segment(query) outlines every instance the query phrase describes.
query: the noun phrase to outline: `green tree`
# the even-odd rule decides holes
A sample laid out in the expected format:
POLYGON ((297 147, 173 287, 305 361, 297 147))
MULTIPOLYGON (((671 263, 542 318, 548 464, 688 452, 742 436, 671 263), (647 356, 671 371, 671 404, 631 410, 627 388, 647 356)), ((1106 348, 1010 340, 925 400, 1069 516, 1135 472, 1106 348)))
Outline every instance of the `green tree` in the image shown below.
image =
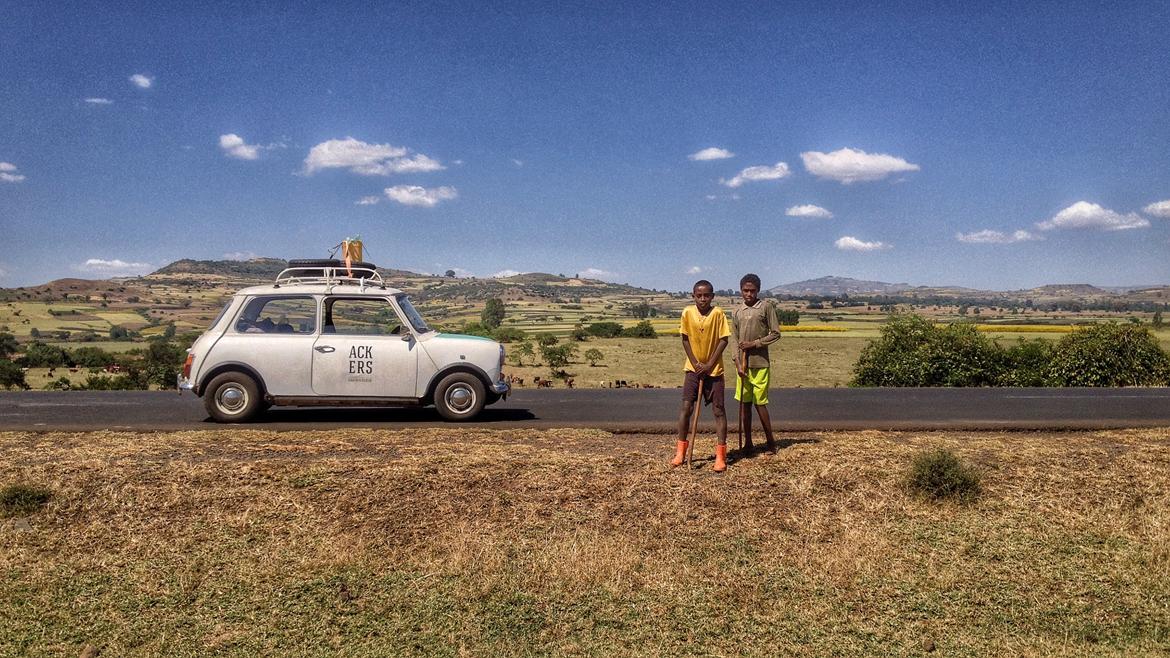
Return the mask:
POLYGON ((517 345, 514 350, 514 354, 517 358, 517 366, 523 366, 523 358, 533 358, 536 354, 530 341, 526 340, 517 345))
POLYGON ((575 341, 579 342, 583 342, 587 340, 588 334, 582 326, 578 324, 570 331, 570 338, 575 341))
POLYGON ((537 335, 537 342, 542 347, 549 347, 557 344, 558 340, 553 334, 546 332, 537 335))
POLYGON ((1164 323, 1162 313, 1160 309, 1155 311, 1152 321, 1153 327, 1157 330, 1163 329, 1164 323))
POLYGON ((80 367, 93 368, 104 367, 112 364, 116 361, 113 355, 97 347, 85 346, 70 350, 70 358, 73 363, 80 367))
POLYGON ((66 352, 60 347, 48 345, 40 342, 33 342, 25 349, 24 365, 28 367, 57 367, 69 365, 71 361, 66 352))
POLYGON ((13 334, 5 332, 0 332, 0 357, 5 357, 18 351, 19 349, 19 344, 16 340, 13 334))
POLYGON ((576 355, 577 350, 576 346, 570 343, 558 345, 552 345, 542 346, 540 349, 542 357, 549 368, 551 373, 555 377, 560 377, 565 376, 564 367, 569 364, 576 355))
POLYGON ((7 390, 12 388, 21 389, 27 389, 28 387, 25 379, 25 375, 20 366, 16 363, 4 358, 0 358, 0 386, 7 390))
POLYGON ((147 385, 152 384, 164 388, 169 388, 174 386, 177 374, 182 367, 186 352, 168 340, 151 340, 144 356, 143 371, 147 385))
POLYGON ((490 329, 498 328, 504 319, 506 312, 504 302, 498 298, 492 298, 487 300, 484 310, 481 313, 481 323, 486 327, 490 329))
POLYGON ((449 269, 445 271, 444 276, 447 278, 455 278, 456 274, 455 270, 449 269))
POLYGON ((776 312, 778 324, 786 326, 794 326, 798 325, 800 315, 799 311, 790 309, 782 310, 778 308, 776 312))
POLYGON ((591 348, 584 353, 584 357, 589 363, 591 367, 595 367, 599 362, 603 360, 604 356, 600 350, 595 348, 591 348))

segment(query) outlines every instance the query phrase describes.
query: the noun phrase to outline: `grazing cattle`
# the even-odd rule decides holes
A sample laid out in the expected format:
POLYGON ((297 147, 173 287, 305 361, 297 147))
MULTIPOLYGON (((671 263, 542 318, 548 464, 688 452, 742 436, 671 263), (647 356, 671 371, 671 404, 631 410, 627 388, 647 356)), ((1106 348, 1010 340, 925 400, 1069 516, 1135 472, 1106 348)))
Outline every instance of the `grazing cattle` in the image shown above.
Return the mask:
POLYGON ((566 384, 567 388, 571 389, 574 388, 574 379, 570 378, 566 380, 566 384))

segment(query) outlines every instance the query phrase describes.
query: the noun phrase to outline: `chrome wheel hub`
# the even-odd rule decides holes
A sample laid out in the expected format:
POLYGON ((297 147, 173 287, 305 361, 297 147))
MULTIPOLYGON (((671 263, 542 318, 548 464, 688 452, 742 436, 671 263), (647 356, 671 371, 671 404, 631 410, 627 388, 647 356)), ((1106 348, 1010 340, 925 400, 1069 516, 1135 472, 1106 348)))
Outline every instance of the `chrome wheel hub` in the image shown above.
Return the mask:
POLYGON ((445 398, 448 407, 456 412, 463 413, 467 411, 473 407, 475 402, 475 393, 467 386, 463 384, 457 384, 452 386, 446 391, 445 398))
POLYGON ((221 388, 217 393, 217 404, 224 412, 231 413, 238 413, 247 405, 247 392, 240 387, 235 385, 229 385, 221 388))

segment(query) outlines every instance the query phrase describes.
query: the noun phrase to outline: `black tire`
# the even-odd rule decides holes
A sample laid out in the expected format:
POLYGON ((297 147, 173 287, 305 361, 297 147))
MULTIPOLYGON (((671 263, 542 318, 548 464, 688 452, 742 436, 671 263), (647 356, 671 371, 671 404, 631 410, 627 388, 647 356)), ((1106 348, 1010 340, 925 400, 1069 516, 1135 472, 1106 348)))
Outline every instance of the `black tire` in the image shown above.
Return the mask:
MULTIPOLYGON (((343 260, 337 259, 293 259, 288 261, 287 268, 297 268, 301 270, 297 275, 304 276, 324 276, 324 268, 336 268, 342 270, 336 274, 344 274, 345 264, 343 260)), ((362 261, 352 263, 352 268, 360 268, 372 270, 377 269, 374 264, 362 261)))
POLYGON ((460 372, 451 374, 443 378, 435 389, 433 400, 435 406, 441 416, 446 420, 454 422, 461 422, 470 421, 480 413, 484 407, 486 402, 485 388, 482 381, 474 375, 460 372))
POLYGON ((265 404, 256 381, 249 375, 239 372, 225 372, 213 378, 206 387, 203 398, 205 408, 213 420, 222 423, 241 423, 250 421, 263 409, 265 404))

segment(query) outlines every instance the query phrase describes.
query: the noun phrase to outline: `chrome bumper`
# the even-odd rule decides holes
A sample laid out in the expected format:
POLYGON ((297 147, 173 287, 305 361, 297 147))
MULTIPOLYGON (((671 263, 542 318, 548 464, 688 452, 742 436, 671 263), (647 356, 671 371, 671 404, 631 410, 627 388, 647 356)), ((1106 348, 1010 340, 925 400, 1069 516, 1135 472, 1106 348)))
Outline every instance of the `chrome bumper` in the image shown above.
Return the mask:
POLYGON ((510 385, 505 381, 497 381, 492 387, 492 392, 504 398, 505 398, 510 391, 510 385))
POLYGON ((181 395, 184 390, 193 390, 194 384, 183 377, 181 373, 176 375, 176 391, 181 395))

